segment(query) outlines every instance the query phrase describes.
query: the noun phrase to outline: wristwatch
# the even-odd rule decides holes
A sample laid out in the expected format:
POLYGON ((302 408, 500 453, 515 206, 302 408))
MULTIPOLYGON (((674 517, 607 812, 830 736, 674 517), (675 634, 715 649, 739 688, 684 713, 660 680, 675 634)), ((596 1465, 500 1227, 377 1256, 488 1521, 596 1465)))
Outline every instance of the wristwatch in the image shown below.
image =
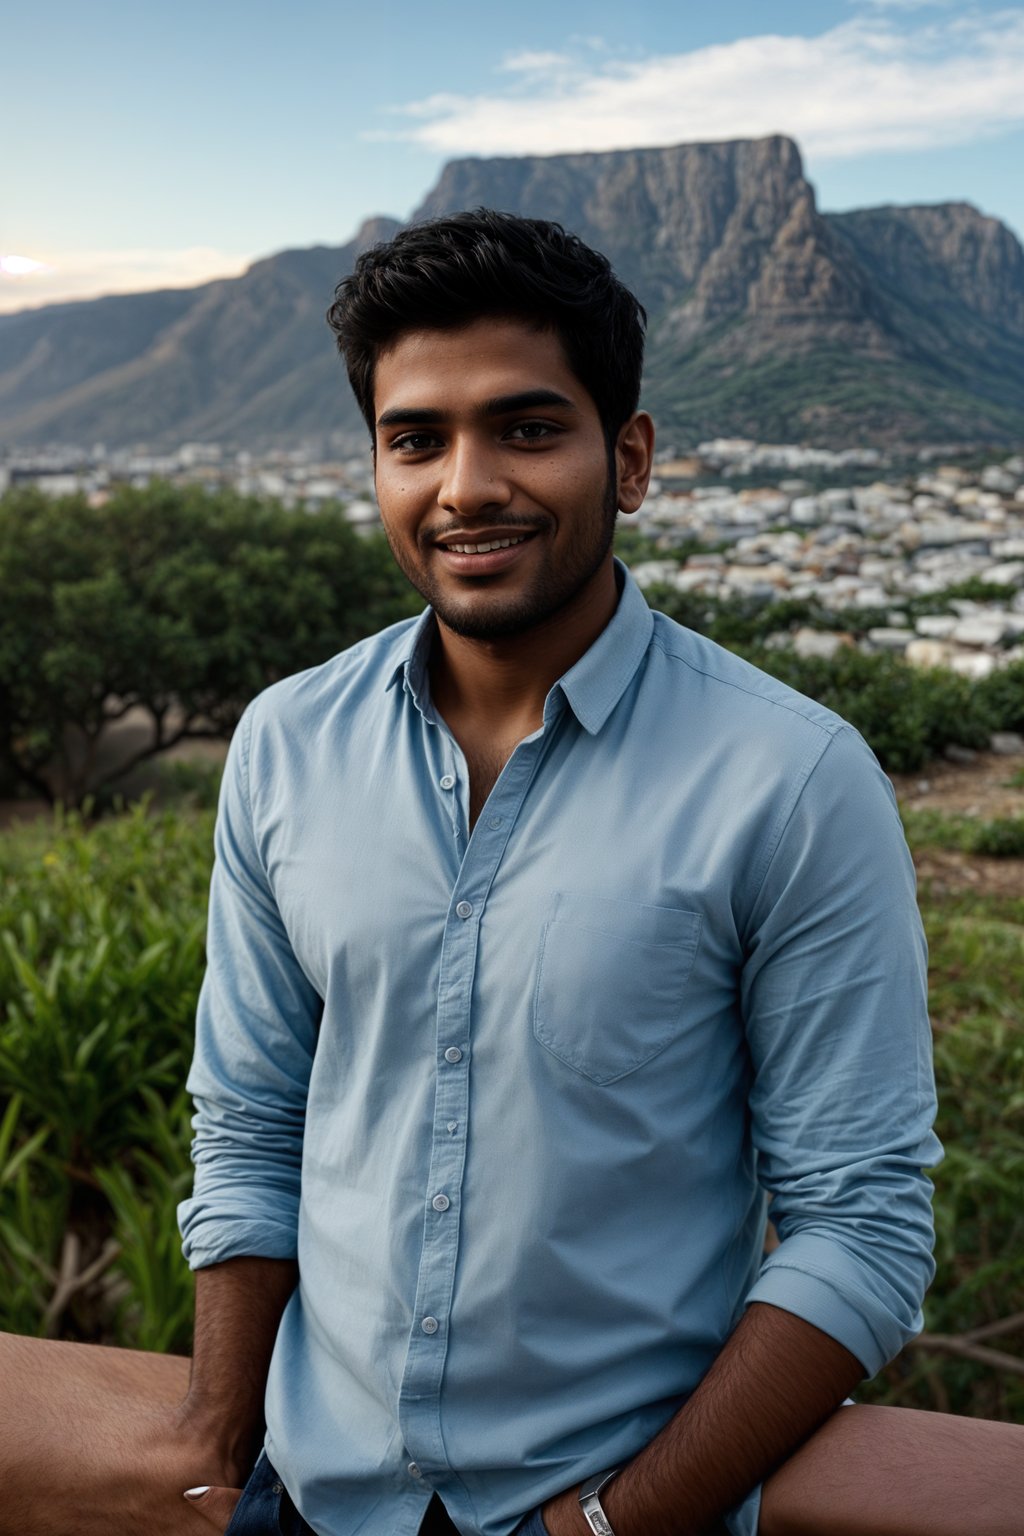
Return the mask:
POLYGON ((600 1494, 622 1468, 616 1467, 584 1482, 581 1486, 579 1494, 579 1502, 582 1513, 587 1522, 591 1532, 596 1536, 616 1536, 600 1501, 600 1494))

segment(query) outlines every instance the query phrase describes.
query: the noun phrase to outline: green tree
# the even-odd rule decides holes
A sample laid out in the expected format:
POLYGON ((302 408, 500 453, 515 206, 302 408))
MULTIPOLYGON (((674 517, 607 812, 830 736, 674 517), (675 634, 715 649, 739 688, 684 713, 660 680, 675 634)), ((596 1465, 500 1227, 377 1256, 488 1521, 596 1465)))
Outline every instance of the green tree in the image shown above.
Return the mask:
POLYGON ((78 804, 87 791, 188 736, 229 736, 248 700, 271 681, 314 664, 422 605, 395 568, 382 537, 355 533, 338 505, 313 514, 237 495, 155 484, 143 490, 120 489, 99 509, 80 496, 51 500, 34 491, 15 492, 0 501, 0 777, 9 788, 25 785, 48 798, 78 804), (142 711, 150 727, 146 740, 118 760, 109 753, 111 729, 130 711, 142 711))

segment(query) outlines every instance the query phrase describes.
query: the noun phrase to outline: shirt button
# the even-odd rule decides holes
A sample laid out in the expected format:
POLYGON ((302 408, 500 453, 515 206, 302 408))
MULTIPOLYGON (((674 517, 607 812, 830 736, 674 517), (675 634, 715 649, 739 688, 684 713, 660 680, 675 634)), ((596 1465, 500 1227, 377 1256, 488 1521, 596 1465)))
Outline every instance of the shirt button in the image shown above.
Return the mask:
POLYGON ((502 818, 499 816, 493 815, 488 817, 488 826, 492 829, 499 829, 502 824, 502 818))
POLYGON ((434 1317, 428 1315, 422 1319, 421 1326, 422 1331, 428 1335, 433 1335, 438 1331, 439 1325, 438 1320, 434 1317))
POLYGON ((417 1479, 421 1478, 422 1474, 421 1470, 415 1462, 410 1462, 407 1467, 407 1471, 410 1477, 417 1479))
POLYGON ((449 1134, 454 1134, 458 1128, 458 1121, 452 1120, 446 1123, 449 1134))
POLYGON ((440 787, 445 790, 450 790, 454 788, 457 780, 453 774, 447 773, 440 778, 440 787))
POLYGON ((461 1061, 463 1052, 457 1047, 453 1046, 446 1049, 444 1053, 445 1060, 451 1064, 455 1064, 461 1061))
POLYGON ((432 1201, 433 1210, 440 1212, 444 1212, 448 1210, 450 1205, 450 1200, 445 1194, 437 1194, 432 1201))
POLYGON ((473 908, 469 902, 465 901, 460 901, 456 907, 456 913, 461 919, 465 920, 472 916, 473 908))

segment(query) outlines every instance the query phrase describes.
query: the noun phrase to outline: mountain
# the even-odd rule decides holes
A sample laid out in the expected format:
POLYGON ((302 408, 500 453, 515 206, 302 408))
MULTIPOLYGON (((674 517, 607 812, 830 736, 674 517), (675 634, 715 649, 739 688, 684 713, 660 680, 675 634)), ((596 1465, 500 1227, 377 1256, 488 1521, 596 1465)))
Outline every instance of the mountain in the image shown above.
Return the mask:
MULTIPOLYGON (((575 155, 461 160, 449 163, 413 217, 417 219, 482 204, 557 220, 603 251, 649 309, 649 338, 644 398, 660 422, 662 440, 678 446, 718 434, 825 443, 890 442, 1020 442, 1024 435, 1024 251, 1008 229, 966 204, 875 208, 837 215, 820 214, 793 141, 774 138, 575 155)), ((370 220, 347 247, 285 252, 257 263, 245 275, 192 290, 104 299, 0 317, 0 441, 171 442, 195 438, 266 444, 360 428, 322 312, 360 250, 399 227, 393 220, 370 220)))
POLYGON ((401 226, 391 218, 367 219, 354 240, 345 246, 290 250, 255 263, 239 278, 218 280, 193 289, 128 295, 47 307, 0 318, 0 441, 26 444, 43 441, 172 444, 196 439, 254 444, 289 442, 336 431, 344 414, 354 428, 356 415, 342 366, 324 319, 336 283, 366 247, 390 237, 401 226))

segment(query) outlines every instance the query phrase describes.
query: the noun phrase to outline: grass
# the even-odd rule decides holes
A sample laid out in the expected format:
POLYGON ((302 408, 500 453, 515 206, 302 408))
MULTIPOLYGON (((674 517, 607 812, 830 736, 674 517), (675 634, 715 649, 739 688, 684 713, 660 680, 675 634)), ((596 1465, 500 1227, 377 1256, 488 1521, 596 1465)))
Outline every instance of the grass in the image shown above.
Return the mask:
MULTIPOLYGON (((190 1347, 192 1282, 179 1250, 174 1208, 189 1185, 189 1105, 183 1090, 203 959, 204 918, 212 832, 212 782, 202 773, 183 776, 180 803, 140 806, 90 825, 76 817, 34 823, 0 835, 0 1329, 179 1351, 190 1347), (70 1239, 79 1269, 100 1271, 53 1307, 70 1239)), ((935 1175, 938 1273, 925 1308, 930 1331, 957 1334, 1019 1311, 1024 1277, 1024 882, 1020 895, 963 895, 922 887, 921 904, 930 947, 931 1002, 946 1160, 935 1175)), ((1011 1419, 1024 1417, 1024 1380, 970 1362, 909 1349, 862 1393, 863 1398, 1011 1419)), ((1000 825, 914 812, 906 817, 911 843, 960 847, 981 828, 1000 825)), ((1024 1335, 997 1341, 1007 1351, 1024 1349, 1024 1335)))
MULTIPOLYGON (((930 992, 940 1104, 938 1131, 946 1147, 946 1159, 936 1172, 937 1275, 925 1304, 926 1329, 935 1334, 959 1334, 1019 1313, 1024 1289, 1024 1006, 1019 979, 1024 973, 1024 878, 1021 897, 938 895, 925 888, 921 898, 930 955, 930 992)), ((864 1400, 914 1405, 1019 1422, 1024 1416, 1024 1379, 971 1362, 908 1349, 861 1395, 864 1400)), ((993 1346, 1019 1357, 1024 1350, 1024 1328, 993 1341, 993 1346)))
POLYGON ((961 851, 969 854, 1008 858, 1024 858, 1024 817, 1010 817, 983 819, 967 816, 952 816, 935 810, 920 809, 905 812, 903 818, 908 837, 917 846, 961 851))

